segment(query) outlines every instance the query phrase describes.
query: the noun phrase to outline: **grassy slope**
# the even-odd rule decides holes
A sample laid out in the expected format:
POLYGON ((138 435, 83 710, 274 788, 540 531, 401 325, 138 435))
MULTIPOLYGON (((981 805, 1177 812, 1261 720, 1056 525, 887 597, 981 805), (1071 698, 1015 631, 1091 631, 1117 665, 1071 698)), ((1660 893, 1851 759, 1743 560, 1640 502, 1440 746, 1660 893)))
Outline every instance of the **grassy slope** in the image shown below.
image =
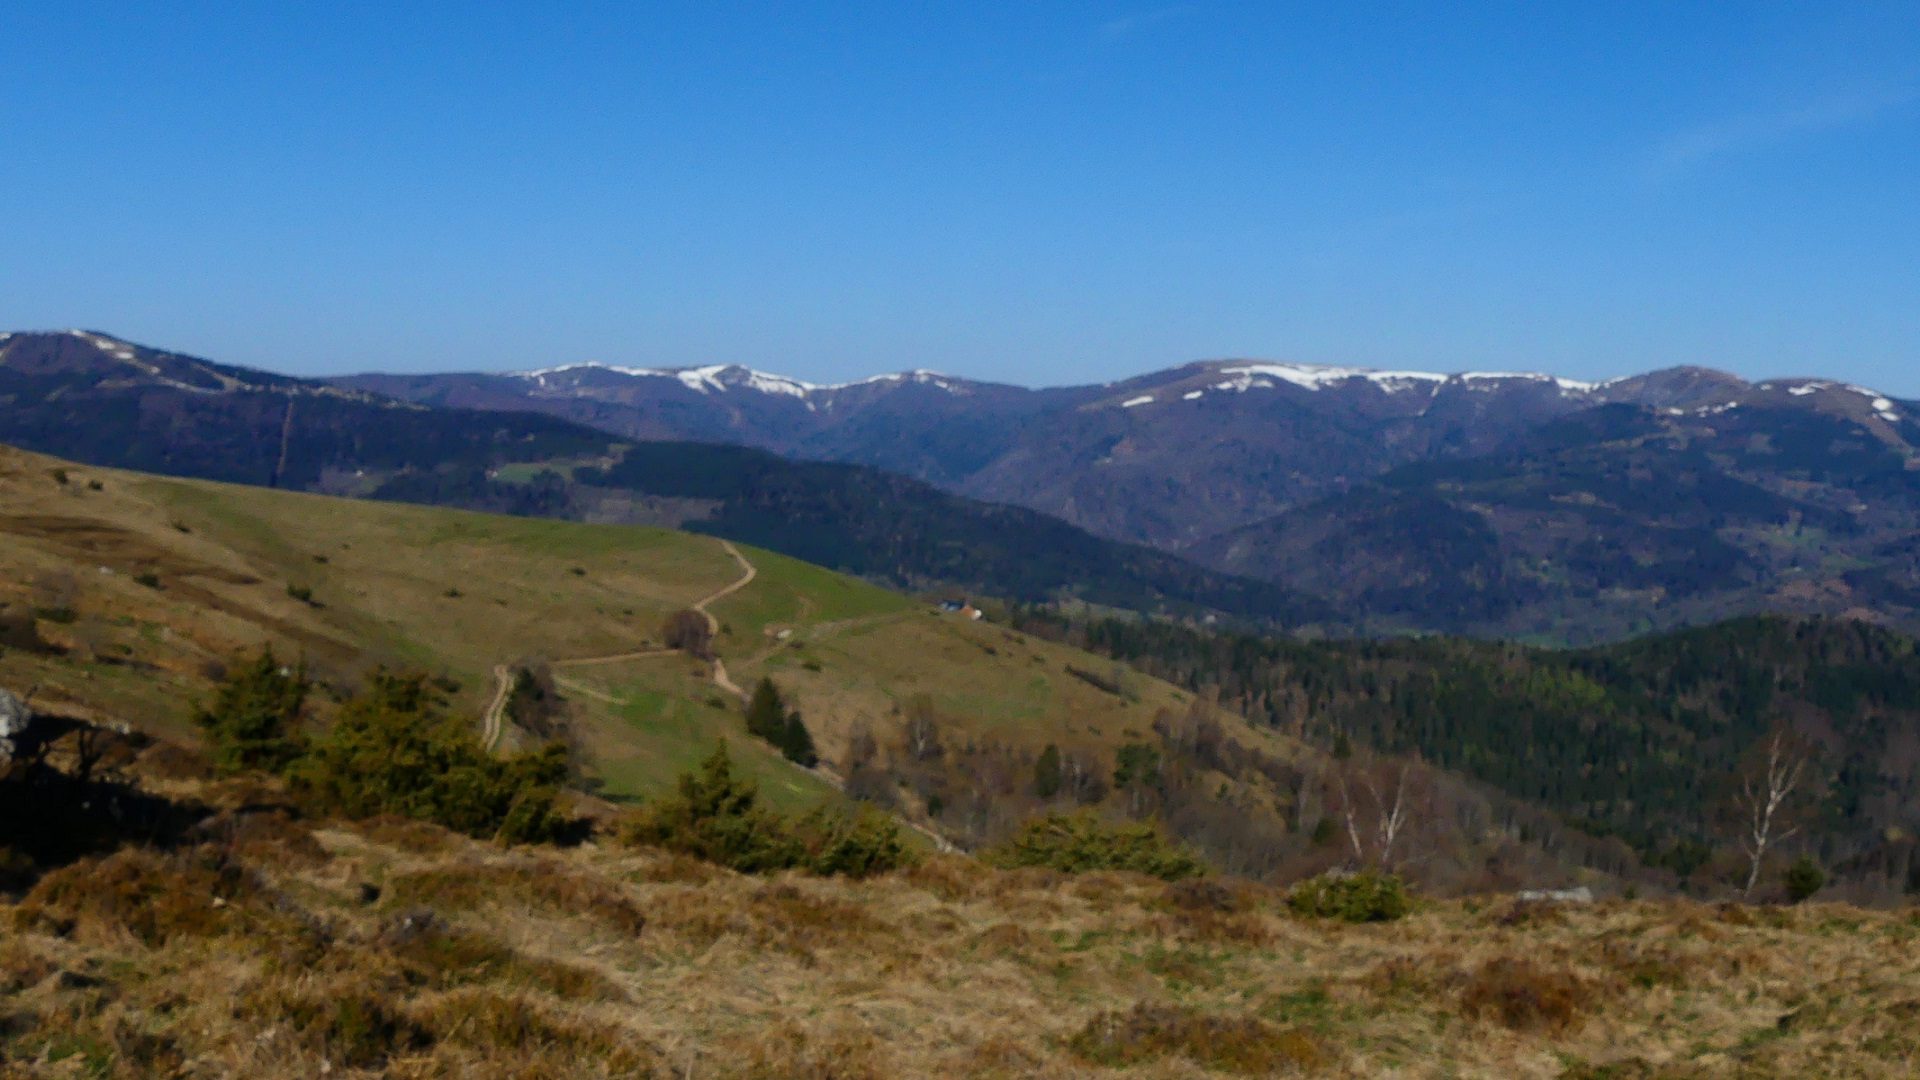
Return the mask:
MULTIPOLYGON (((744 877, 650 850, 503 851, 421 826, 374 823, 318 829, 238 812, 225 856, 244 869, 221 908, 206 905, 208 849, 177 857, 130 851, 56 872, 21 904, 0 903, 0 994, 10 1017, 0 1048, 24 1076, 117 1075, 377 1076, 1034 1077, 1278 1075, 1535 1078, 1914 1075, 1920 926, 1912 915, 1823 904, 1785 910, 1619 901, 1544 913, 1508 904, 1436 903, 1395 924, 1351 927, 1289 917, 1276 890, 1255 886, 1172 888, 1142 877, 997 872, 951 856, 873 881, 744 877)), ((257 791, 200 792, 217 806, 249 801, 257 791)))
MULTIPOLYGON (((356 501, 67 465, 66 484, 55 482, 53 459, 0 449, 0 602, 41 607, 73 601, 77 622, 41 625, 47 636, 81 646, 57 661, 11 652, 0 658, 0 685, 40 686, 40 695, 177 738, 187 737, 186 702, 207 687, 206 665, 271 640, 287 655, 304 655, 321 678, 346 686, 371 662, 407 663, 450 675, 462 685, 455 704, 477 715, 490 694, 492 665, 529 657, 553 660, 627 652, 653 643, 663 616, 735 581, 740 569, 713 539, 655 529, 587 525, 356 501), (312 589, 312 606, 289 596, 288 585, 312 589), (158 589, 134 580, 150 572, 158 589)), ((789 691, 830 760, 858 722, 885 732, 900 701, 929 693, 965 731, 1023 745, 1105 746, 1147 729, 1155 709, 1181 701, 1181 692, 1150 679, 1134 679, 1128 699, 1108 694, 1066 673, 1067 665, 1104 671, 1112 665, 1073 650, 933 612, 903 597, 766 551, 742 549, 760 572, 751 586, 713 605, 723 628, 717 649, 741 686, 770 673, 789 691)), ((666 655, 561 670, 581 735, 611 796, 658 792, 710 746, 716 732, 742 733, 738 707, 705 682, 704 668, 684 656, 666 655)), ((747 769, 785 806, 815 802, 828 785, 741 738, 734 739, 747 769)), ((1287 754, 1291 748, 1235 722, 1244 740, 1287 754)))

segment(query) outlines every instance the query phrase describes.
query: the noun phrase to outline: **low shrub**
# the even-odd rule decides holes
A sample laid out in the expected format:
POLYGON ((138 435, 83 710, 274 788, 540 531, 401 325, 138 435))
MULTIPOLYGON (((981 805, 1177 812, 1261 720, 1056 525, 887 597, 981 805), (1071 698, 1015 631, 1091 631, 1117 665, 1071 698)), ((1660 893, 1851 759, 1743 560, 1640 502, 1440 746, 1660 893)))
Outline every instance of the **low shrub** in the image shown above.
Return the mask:
POLYGON ((269 646, 253 660, 233 665, 217 690, 213 701, 196 709, 192 721, 206 736, 216 768, 227 774, 253 769, 276 773, 283 772, 304 750, 299 729, 305 702, 311 687, 303 666, 291 668, 282 665, 269 646))
POLYGON ((991 864, 1005 868, 1040 867, 1071 873, 1107 870, 1140 873, 1170 881, 1204 875, 1207 867, 1197 856, 1173 843, 1152 823, 1108 824, 1090 810, 1066 814, 1053 814, 1028 822, 1014 837, 982 856, 991 864))
POLYGON ((645 844, 688 855, 747 873, 767 872, 799 866, 805 852, 780 817, 759 804, 757 784, 735 775, 724 740, 702 764, 698 772, 680 775, 676 794, 647 805, 621 823, 620 836, 627 843, 645 844))
POLYGON ((868 876, 901 866, 909 857, 896 821, 880 812, 864 808, 854 813, 824 807, 794 822, 759 804, 757 785, 735 774, 724 740, 695 773, 681 775, 676 794, 644 807, 622 821, 618 834, 625 843, 650 845, 715 863, 749 874, 799 868, 826 875, 868 876))
POLYGON ((898 822, 887 813, 862 805, 853 811, 822 808, 803 817, 797 825, 796 831, 807 854, 807 865, 814 873, 860 878, 894 870, 906 862, 909 854, 900 833, 898 822))
POLYGON ((1826 882, 1826 874, 1810 856, 1802 855, 1785 870, 1783 881, 1789 901, 1796 904, 1804 902, 1818 892, 1826 882))
POLYGON ((1403 881, 1395 875, 1374 871, 1364 871, 1350 874, 1326 874, 1297 883, 1288 893, 1287 904, 1298 915, 1321 918, 1333 918, 1352 923, 1386 922, 1403 918, 1411 909, 1411 899, 1403 881))
POLYGON ((392 815, 431 822, 468 835, 514 843, 553 840, 568 824, 558 807, 560 787, 567 775, 566 751, 557 745, 507 758, 496 758, 482 746, 469 721, 446 714, 444 698, 423 673, 392 673, 381 668, 369 677, 367 689, 344 705, 331 729, 287 769, 296 794, 316 810, 356 818, 392 815))

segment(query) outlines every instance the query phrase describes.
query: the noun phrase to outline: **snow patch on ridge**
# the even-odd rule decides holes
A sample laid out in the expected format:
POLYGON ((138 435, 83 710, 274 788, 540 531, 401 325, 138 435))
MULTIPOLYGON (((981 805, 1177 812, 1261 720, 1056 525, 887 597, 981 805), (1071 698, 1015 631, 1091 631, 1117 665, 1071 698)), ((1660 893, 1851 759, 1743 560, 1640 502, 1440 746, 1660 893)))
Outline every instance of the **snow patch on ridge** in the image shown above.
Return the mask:
MULTIPOLYGON (((1880 391, 1852 384, 1844 384, 1821 380, 1809 380, 1786 388, 1789 394, 1796 397, 1803 397, 1824 391, 1836 390, 1857 395, 1869 399, 1869 406, 1878 418, 1889 423, 1899 422, 1902 418, 1896 407, 1896 402, 1880 391)), ((1762 384, 1761 389, 1772 389, 1773 383, 1762 384)))
POLYGON ((924 369, 878 375, 850 382, 831 384, 815 384, 784 376, 735 365, 712 365, 684 368, 649 368, 618 366, 593 360, 507 373, 506 377, 532 381, 545 386, 549 377, 577 371, 597 371, 634 378, 670 378, 697 392, 705 394, 739 388, 805 399, 815 393, 888 382, 910 382, 934 385, 954 393, 966 392, 955 381, 939 373, 924 369))
POLYGON ((1314 391, 1353 380, 1364 380, 1391 392, 1422 389, 1435 393, 1444 384, 1458 382, 1471 387, 1475 384, 1517 380, 1555 384, 1564 395, 1591 393, 1599 384, 1536 373, 1502 372, 1470 372, 1453 375, 1426 371, 1390 370, 1313 365, 1260 363, 1219 367, 1217 374, 1232 377, 1211 388, 1235 392, 1277 386, 1277 380, 1314 391))
POLYGON ((1154 395, 1149 394, 1129 399, 1121 403, 1120 408, 1132 408, 1152 403, 1156 400, 1154 395))
POLYGON ((1516 380, 1552 383, 1562 391, 1563 395, 1593 392, 1603 384, 1569 379, 1541 373, 1527 372, 1468 372, 1457 376, 1463 381, 1471 382, 1482 381, 1509 381, 1516 380))

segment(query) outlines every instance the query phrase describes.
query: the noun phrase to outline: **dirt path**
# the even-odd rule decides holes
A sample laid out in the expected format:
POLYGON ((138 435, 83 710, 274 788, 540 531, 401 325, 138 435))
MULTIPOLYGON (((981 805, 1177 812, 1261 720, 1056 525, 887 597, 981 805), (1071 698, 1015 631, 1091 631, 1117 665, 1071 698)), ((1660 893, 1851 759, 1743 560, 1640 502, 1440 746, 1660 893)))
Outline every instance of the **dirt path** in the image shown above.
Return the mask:
MULTIPOLYGON (((482 740, 488 751, 495 750, 503 734, 505 711, 512 685, 512 670, 505 664, 492 668, 496 684, 494 696, 485 713, 482 740)), ((743 589, 757 578, 757 569, 731 542, 721 539, 720 545, 740 566, 743 572, 739 579, 690 606, 707 618, 711 633, 717 636, 720 628, 719 620, 708 610, 711 605, 743 589)), ((600 656, 580 657, 549 661, 553 668, 589 666, 681 653, 681 650, 656 647, 600 656)), ((723 660, 715 655, 711 667, 711 678, 715 686, 745 702, 750 695, 729 677, 723 660)), ((924 825, 896 816, 896 820, 927 838, 941 853, 960 850, 938 832, 924 825)), ((624 704, 622 700, 570 680, 555 680, 568 689, 613 705, 624 704)), ((831 768, 823 764, 808 770, 837 790, 845 792, 845 781, 831 768)), ((822 624, 817 629, 837 629, 868 621, 872 616, 822 624)), ((887 620, 899 616, 881 616, 887 620)))
POLYGON ((504 715, 512 684, 512 674, 507 664, 495 665, 492 671, 496 685, 495 693, 483 716, 482 745, 490 753, 497 747, 502 734, 504 715))
POLYGON ((757 568, 744 558, 733 544, 729 541, 723 539, 719 541, 724 550, 739 564, 743 571, 743 575, 740 579, 695 603, 692 608, 705 616, 709 624, 710 631, 717 636, 720 630, 720 623, 708 609, 710 605, 739 591, 752 582, 757 577, 757 568))
POLYGON ((662 647, 655 647, 618 654, 551 661, 549 666, 557 668, 595 665, 613 663, 662 655, 678 653, 679 650, 662 647))
MULTIPOLYGON (((509 665, 494 665, 492 672, 496 684, 494 694, 483 716, 482 744, 490 752, 496 750, 504 732, 505 713, 511 690, 513 677, 509 665)), ((720 622, 709 610, 709 606, 743 589, 757 577, 757 568, 729 541, 721 539, 719 544, 739 565, 743 572, 739 579, 694 603, 691 608, 706 618, 712 635, 719 634, 720 622)), ((662 648, 649 648, 608 655, 571 658, 551 661, 550 666, 557 668, 605 664, 676 653, 681 650, 662 648)), ((744 701, 749 697, 728 675, 723 661, 716 656, 712 662, 711 679, 717 687, 744 701)), ((619 700, 572 684, 572 688, 610 703, 619 704, 619 700)))
MULTIPOLYGON (((743 576, 731 584, 694 604, 693 608, 707 618, 711 635, 718 636, 721 624, 709 609, 710 605, 735 593, 749 585, 757 577, 757 569, 737 549, 730 541, 722 539, 720 543, 725 550, 742 568, 743 576)), ((729 677, 723 660, 716 655, 712 661, 711 679, 717 687, 732 694, 744 703, 749 695, 729 677)))
POLYGON ((574 680, 556 677, 555 681, 556 685, 573 692, 596 699, 608 704, 617 706, 627 704, 626 700, 600 691, 574 680))
POLYGON ((713 661, 711 676, 714 683, 717 687, 733 694, 744 703, 748 700, 749 695, 729 677, 723 661, 716 656, 713 661))

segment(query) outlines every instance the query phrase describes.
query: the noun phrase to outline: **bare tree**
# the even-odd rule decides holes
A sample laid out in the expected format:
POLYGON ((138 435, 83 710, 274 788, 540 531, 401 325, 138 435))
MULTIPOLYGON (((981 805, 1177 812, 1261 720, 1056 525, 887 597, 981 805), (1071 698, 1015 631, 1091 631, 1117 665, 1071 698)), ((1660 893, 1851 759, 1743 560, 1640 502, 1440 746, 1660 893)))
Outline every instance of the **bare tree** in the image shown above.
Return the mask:
POLYGON ((1426 787, 1425 776, 1419 760, 1394 760, 1367 754, 1361 754, 1333 763, 1327 780, 1329 809, 1343 824, 1353 863, 1391 869, 1397 856, 1397 849, 1417 815, 1426 787))
POLYGON ((712 625, 708 617, 699 611, 690 608, 676 611, 665 620, 662 627, 662 637, 668 648, 681 649, 698 659, 711 660, 714 655, 712 640, 713 634, 712 625))
POLYGON ((937 712, 930 695, 918 694, 909 700, 906 709, 905 735, 909 752, 914 759, 922 761, 940 756, 944 750, 940 740, 937 712))
POLYGON ((1799 833, 1799 826, 1786 821, 1789 801, 1801 786, 1812 749, 1789 729, 1781 727, 1770 733, 1742 772, 1734 801, 1739 813, 1739 845, 1751 863, 1742 895, 1750 896, 1759 879, 1764 859, 1770 850, 1799 833))

